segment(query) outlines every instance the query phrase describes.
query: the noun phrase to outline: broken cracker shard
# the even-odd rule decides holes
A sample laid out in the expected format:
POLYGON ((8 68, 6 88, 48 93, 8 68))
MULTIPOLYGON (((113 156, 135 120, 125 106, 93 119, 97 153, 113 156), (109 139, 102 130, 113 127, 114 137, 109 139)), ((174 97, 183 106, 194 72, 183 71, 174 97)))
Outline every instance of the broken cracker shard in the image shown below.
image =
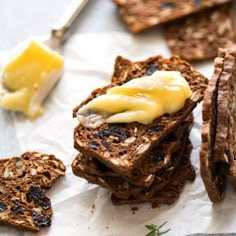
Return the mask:
POLYGON ((39 231, 41 227, 51 226, 51 217, 53 213, 50 199, 46 197, 45 190, 51 187, 58 178, 65 175, 65 171, 66 169, 63 163, 53 155, 47 155, 36 152, 26 152, 19 157, 15 157, 8 159, 0 159, 0 183, 0 223, 6 224, 27 230, 34 231, 39 231))

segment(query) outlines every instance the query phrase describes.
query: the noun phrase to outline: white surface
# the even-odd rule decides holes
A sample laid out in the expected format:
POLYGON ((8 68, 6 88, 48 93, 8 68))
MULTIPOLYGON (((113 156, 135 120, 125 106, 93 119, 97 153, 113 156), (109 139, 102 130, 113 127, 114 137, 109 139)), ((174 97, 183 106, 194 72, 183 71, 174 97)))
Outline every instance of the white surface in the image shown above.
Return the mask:
MULTIPOLYGON (((114 59, 118 54, 135 60, 144 59, 159 53, 169 57, 169 53, 157 29, 150 32, 134 37, 117 33, 110 33, 114 31, 128 32, 120 21, 114 6, 110 0, 90 0, 88 5, 79 18, 73 31, 85 33, 92 32, 110 32, 106 34, 75 35, 68 43, 64 53, 66 61, 64 76, 44 104, 45 110, 45 115, 32 124, 20 115, 15 115, 15 123, 22 152, 26 150, 36 150, 56 154, 67 164, 67 175, 56 183, 48 193, 52 200, 54 211, 52 226, 48 229, 43 229, 39 235, 47 235, 120 236, 143 236, 148 232, 143 225, 153 223, 159 225, 168 220, 165 229, 171 228, 169 236, 180 236, 196 232, 236 232, 235 220, 236 216, 235 195, 231 189, 227 192, 227 196, 224 201, 213 208, 206 194, 201 180, 199 176, 199 162, 198 164, 200 137, 200 107, 195 111, 196 117, 196 123, 192 132, 192 137, 195 149, 192 154, 192 160, 196 168, 197 178, 193 184, 188 184, 180 198, 176 203, 170 206, 163 206, 159 209, 151 209, 149 204, 138 205, 139 209, 133 216, 130 206, 115 207, 110 202, 108 192, 92 185, 88 185, 85 181, 72 175, 70 165, 77 152, 73 148, 73 129, 78 121, 72 119, 72 108, 76 105, 94 89, 109 82, 113 68, 114 59), (92 204, 96 205, 92 213, 92 204)), ((23 4, 17 0, 10 0, 6 1, 0 0, 0 27, 5 34, 1 34, 0 45, 1 49, 9 48, 26 38, 29 34, 43 34, 49 31, 51 25, 63 10, 66 4, 67 0, 43 0, 36 4, 34 0, 25 0, 23 4)), ((11 141, 14 133, 13 127, 7 121, 9 115, 4 111, 4 123, 8 131, 1 144, 6 145, 5 149, 14 153, 15 143, 11 141)), ((196 64, 200 72, 210 77, 212 70, 212 62, 196 64)), ((1 227, 0 236, 25 235, 9 227, 1 227)))
MULTIPOLYGON (((45 35, 50 31, 51 27, 63 13, 68 3, 73 0, 42 0, 38 1, 32 0, 25 0, 22 2, 18 0, 0 0, 0 27, 1 31, 0 44, 0 50, 9 49, 28 37, 30 35, 45 35)), ((115 6, 111 0, 89 0, 88 3, 79 16, 72 28, 71 33, 81 32, 79 33, 98 32, 123 31, 127 31, 127 28, 121 22, 115 6)))
MULTIPOLYGON (((64 54, 66 63, 64 76, 45 103, 45 115, 34 122, 29 122, 20 114, 15 114, 15 126, 22 151, 35 150, 47 153, 53 153, 63 160, 67 166, 67 175, 58 182, 48 193, 52 200, 54 211, 52 226, 48 229, 43 229, 39 235, 55 235, 116 236, 145 235, 147 231, 144 226, 153 223, 159 225, 168 220, 166 228, 172 228, 168 235, 179 236, 192 233, 208 233, 231 232, 236 231, 235 221, 236 217, 236 195, 229 191, 225 200, 212 208, 199 175, 199 156, 201 112, 200 105, 195 111, 195 124, 191 136, 194 147, 192 158, 197 174, 196 180, 191 184, 187 184, 178 201, 170 206, 162 206, 156 209, 151 209, 149 204, 138 205, 138 211, 133 215, 130 206, 116 207, 112 205, 107 191, 87 183, 83 180, 74 176, 71 172, 70 165, 77 152, 73 148, 73 129, 78 122, 71 117, 72 109, 94 89, 108 83, 111 77, 115 57, 120 54, 134 60, 144 59, 151 55, 161 54, 169 57, 169 53, 161 36, 151 35, 133 37, 127 34, 115 33, 105 34, 75 35, 65 47, 64 54), (91 208, 95 203, 95 210, 91 208)), ((198 67, 201 72, 208 76, 212 73, 212 63, 205 64, 198 67)), ((11 230, 4 227, 0 235, 10 235, 11 230)))

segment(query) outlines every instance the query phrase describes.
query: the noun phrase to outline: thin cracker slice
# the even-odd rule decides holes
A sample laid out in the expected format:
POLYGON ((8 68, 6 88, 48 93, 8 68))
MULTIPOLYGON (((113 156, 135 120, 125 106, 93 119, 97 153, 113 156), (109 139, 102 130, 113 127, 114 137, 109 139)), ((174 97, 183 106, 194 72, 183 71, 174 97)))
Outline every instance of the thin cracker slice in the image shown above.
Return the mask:
POLYGON ((171 181, 171 177, 176 167, 177 169, 181 156, 179 153, 182 151, 178 150, 177 152, 173 154, 172 158, 173 160, 169 168, 166 169, 155 175, 154 183, 150 186, 148 188, 140 187, 131 184, 127 181, 125 180, 121 177, 101 176, 97 176, 93 174, 89 174, 77 169, 77 170, 72 169, 76 175, 87 180, 89 182, 100 186, 109 190, 113 193, 118 197, 122 199, 127 199, 132 196, 138 196, 142 195, 149 196, 149 197, 153 196, 155 192, 162 189, 171 181))
MULTIPOLYGON (((154 148, 150 153, 143 161, 140 166, 135 169, 131 177, 122 176, 125 180, 134 185, 142 187, 149 187, 153 182, 155 178, 155 174, 157 174, 164 169, 166 169, 171 165, 172 159, 171 157, 173 153, 177 151, 182 144, 182 139, 189 135, 189 131, 193 120, 192 114, 187 120, 183 122, 177 129, 166 136, 157 147, 154 148)), ((120 177, 120 174, 113 171, 105 165, 94 158, 85 155, 79 154, 74 161, 72 167, 74 174, 81 172, 91 175, 116 177, 120 177)))
MULTIPOLYGON (((73 161, 72 166, 73 173, 78 176, 86 179, 88 182, 99 185, 110 190, 112 192, 118 197, 121 198, 126 199, 130 196, 135 196, 145 195, 150 197, 154 194, 159 190, 163 188, 171 181, 171 177, 176 168, 178 168, 184 149, 185 151, 185 143, 188 138, 189 134, 188 126, 184 128, 188 130, 186 133, 188 134, 180 138, 182 141, 181 145, 179 145, 177 150, 171 155, 171 160, 165 168, 163 168, 157 172, 153 176, 154 178, 151 186, 138 186, 128 181, 121 176, 98 176, 93 172, 88 173, 86 166, 82 166, 78 165, 78 157, 73 161)), ((158 155, 158 153, 155 154, 158 155)))
POLYGON ((184 186, 187 181, 194 181, 195 177, 195 173, 194 169, 191 164, 190 159, 190 155, 192 148, 191 144, 189 141, 181 159, 180 165, 176 169, 173 174, 170 181, 168 183, 164 188, 158 191, 153 195, 146 195, 145 193, 141 195, 135 197, 131 196, 127 199, 123 199, 119 198, 113 194, 112 194, 111 198, 112 202, 116 205, 133 204, 139 203, 148 202, 152 203, 152 206, 155 207, 159 205, 160 204, 171 204, 175 202, 179 197, 182 191, 184 186))
POLYGON ((217 202, 223 199, 225 189, 226 181, 226 176, 217 174, 216 169, 214 156, 214 151, 216 135, 217 119, 217 102, 219 81, 223 70, 224 64, 224 57, 220 56, 215 59, 214 65, 215 67, 213 75, 210 81, 204 97, 202 111, 202 117, 203 121, 202 130, 202 140, 200 152, 200 168, 201 176, 203 180, 205 187, 209 197, 212 202, 217 202))
POLYGON ((236 174, 235 170, 236 166, 235 158, 236 132, 235 124, 236 120, 236 45, 235 47, 224 49, 219 49, 219 56, 224 57, 224 63, 223 70, 220 77, 218 89, 217 106, 217 119, 216 136, 214 150, 214 159, 217 165, 217 172, 222 175, 229 175, 235 187, 236 187, 236 174))

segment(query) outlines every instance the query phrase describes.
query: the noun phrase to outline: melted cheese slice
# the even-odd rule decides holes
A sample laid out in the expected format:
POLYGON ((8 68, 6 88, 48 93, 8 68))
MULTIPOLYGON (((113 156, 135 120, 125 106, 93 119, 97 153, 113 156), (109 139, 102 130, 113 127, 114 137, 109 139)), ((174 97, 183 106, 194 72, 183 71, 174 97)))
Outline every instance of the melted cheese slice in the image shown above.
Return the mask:
POLYGON ((187 82, 183 76, 181 76, 180 72, 174 71, 156 71, 153 75, 145 77, 134 79, 122 85, 111 88, 107 93, 96 98, 78 110, 77 115, 78 120, 86 127, 94 128, 99 126, 104 123, 121 123, 138 122, 144 124, 150 124, 155 119, 165 114, 171 114, 176 112, 183 108, 186 100, 193 94, 187 82))
POLYGON ((0 103, 1 107, 8 110, 19 111, 24 113, 28 118, 32 119, 42 114, 43 112, 42 103, 44 99, 60 77, 62 73, 64 63, 62 57, 56 53, 34 41, 32 41, 9 62, 4 66, 2 74, 2 85, 7 91, 3 95, 0 103))

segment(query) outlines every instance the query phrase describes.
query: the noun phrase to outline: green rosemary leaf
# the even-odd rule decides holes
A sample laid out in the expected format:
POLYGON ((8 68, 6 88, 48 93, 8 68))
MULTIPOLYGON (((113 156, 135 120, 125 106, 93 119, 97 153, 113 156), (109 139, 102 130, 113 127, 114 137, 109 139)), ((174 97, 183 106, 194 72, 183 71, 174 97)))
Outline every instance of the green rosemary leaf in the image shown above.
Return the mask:
POLYGON ((150 230, 156 230, 157 228, 157 226, 153 224, 149 225, 145 225, 146 228, 150 230))
POLYGON ((160 236, 169 232, 170 230, 169 228, 168 230, 161 232, 160 232, 158 236, 160 235, 160 236))
POLYGON ((158 227, 159 229, 163 227, 167 222, 168 221, 164 222, 161 226, 158 227))
POLYGON ((171 230, 169 229, 161 232, 160 229, 161 228, 167 223, 167 221, 162 224, 163 225, 158 226, 153 224, 147 225, 144 226, 149 230, 151 231, 147 234, 144 236, 160 236, 166 234, 171 230))
POLYGON ((155 230, 152 231, 145 235, 146 236, 156 236, 157 231, 155 230))

